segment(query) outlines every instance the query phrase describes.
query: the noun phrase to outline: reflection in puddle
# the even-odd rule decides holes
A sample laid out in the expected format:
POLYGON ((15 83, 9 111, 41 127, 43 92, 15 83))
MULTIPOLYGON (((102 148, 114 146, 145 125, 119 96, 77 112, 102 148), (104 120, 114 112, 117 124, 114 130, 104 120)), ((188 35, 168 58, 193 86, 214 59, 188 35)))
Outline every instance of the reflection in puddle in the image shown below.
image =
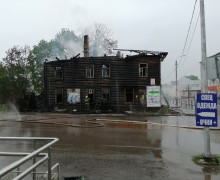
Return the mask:
MULTIPOLYGON (((106 164, 117 162, 119 155, 122 160, 129 160, 132 167, 129 171, 135 168, 145 179, 148 177, 166 179, 218 179, 220 172, 220 168, 216 167, 202 167, 193 163, 191 159, 193 155, 203 153, 204 146, 203 135, 203 131, 191 129, 163 126, 160 124, 183 125, 193 125, 196 117, 171 116, 173 117, 137 117, 133 118, 129 115, 129 122, 125 119, 117 117, 98 117, 96 118, 104 118, 96 121, 104 124, 104 128, 89 128, 85 129, 68 126, 49 124, 51 122, 55 122, 64 124, 79 125, 86 125, 86 120, 91 119, 95 119, 96 117, 80 116, 68 116, 60 115, 42 116, 30 116, 32 121, 36 120, 48 122, 48 124, 39 123, 37 124, 17 123, 13 126, 9 123, 1 121, 1 135, 6 136, 11 136, 15 135, 24 136, 46 136, 44 137, 56 136, 60 138, 60 142, 56 146, 56 151, 60 153, 60 159, 58 160, 65 168, 67 160, 72 174, 72 167, 77 166, 78 173, 83 169, 87 168, 91 173, 91 166, 96 168, 97 162, 107 173, 106 164), (141 168, 145 169, 145 174, 141 174, 143 172, 141 168), (72 161, 68 160, 72 157, 72 161), (79 157, 76 156, 78 152, 79 157), (150 122, 153 124, 148 124, 150 122)), ((218 154, 220 147, 220 131, 210 131, 212 152, 218 154)), ((126 161, 124 169, 128 169, 126 161)), ((6 143, 2 147, 8 148, 6 143)), ((23 149, 28 147, 20 146, 23 149)), ((114 168, 113 164, 110 168, 114 168)), ((67 167, 64 171, 68 171, 67 167)))
POLYGON ((204 166, 202 169, 202 170, 204 174, 204 179, 207 180, 211 180, 212 178, 212 174, 214 174, 219 175, 220 173, 220 166, 204 166))

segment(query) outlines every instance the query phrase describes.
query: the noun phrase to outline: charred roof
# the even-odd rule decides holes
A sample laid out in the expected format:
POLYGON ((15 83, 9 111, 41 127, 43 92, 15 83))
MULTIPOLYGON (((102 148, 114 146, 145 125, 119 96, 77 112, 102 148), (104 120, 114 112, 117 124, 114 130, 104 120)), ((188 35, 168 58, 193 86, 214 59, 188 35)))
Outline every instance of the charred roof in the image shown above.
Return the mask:
POLYGON ((80 54, 77 55, 69 59, 60 59, 56 57, 56 60, 52 61, 45 61, 45 63, 49 63, 59 61, 57 62, 63 63, 67 62, 71 60, 94 60, 103 59, 110 60, 108 59, 114 60, 125 59, 130 59, 140 57, 158 57, 162 62, 165 59, 168 54, 168 52, 155 51, 139 50, 130 50, 120 49, 116 49, 114 50, 127 51, 138 53, 139 54, 133 55, 127 55, 125 58, 117 56, 109 56, 103 55, 105 56, 91 57, 93 56, 87 57, 80 57, 80 54))

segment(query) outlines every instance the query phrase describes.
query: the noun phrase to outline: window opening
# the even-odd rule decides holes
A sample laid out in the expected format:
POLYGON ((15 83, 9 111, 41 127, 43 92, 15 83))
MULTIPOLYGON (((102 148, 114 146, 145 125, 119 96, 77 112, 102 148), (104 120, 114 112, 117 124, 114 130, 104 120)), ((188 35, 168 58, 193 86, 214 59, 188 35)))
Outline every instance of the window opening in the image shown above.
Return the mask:
POLYGON ((89 100, 89 104, 91 110, 94 106, 94 89, 87 89, 87 93, 89 100))
POLYGON ((102 77, 105 78, 110 77, 110 66, 108 65, 102 65, 102 77))
POLYGON ((109 103, 110 101, 110 89, 108 88, 103 88, 102 90, 102 94, 103 102, 105 103, 109 103))
POLYGON ((60 104, 58 103, 63 103, 63 90, 62 89, 59 89, 55 90, 55 103, 60 104))
POLYGON ((126 91, 126 102, 133 102, 134 96, 133 88, 127 88, 126 91))
POLYGON ((142 77, 147 77, 148 75, 148 64, 144 63, 146 64, 139 64, 139 76, 142 77))
POLYGON ((88 65, 86 68, 86 78, 94 78, 94 65, 88 65))
POLYGON ((67 89, 67 102, 70 104, 75 104, 80 103, 80 89, 67 89))
POLYGON ((139 89, 139 99, 140 103, 142 106, 146 106, 146 91, 147 90, 139 89))
POLYGON ((57 66, 56 68, 55 66, 55 77, 58 79, 62 79, 63 77, 63 71, 61 66, 57 66))

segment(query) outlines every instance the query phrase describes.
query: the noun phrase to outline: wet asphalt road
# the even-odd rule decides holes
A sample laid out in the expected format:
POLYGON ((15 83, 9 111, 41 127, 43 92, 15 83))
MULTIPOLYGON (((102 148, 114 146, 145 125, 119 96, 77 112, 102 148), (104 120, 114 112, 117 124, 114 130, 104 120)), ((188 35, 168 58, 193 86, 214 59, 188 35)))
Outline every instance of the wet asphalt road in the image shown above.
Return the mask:
MULTIPOLYGON (((18 121, 13 121, 19 118, 16 116, 8 118, 13 120, 2 121, 8 117, 1 115, 0 128, 0 136, 40 137, 55 137, 59 138, 59 142, 52 147, 52 163, 59 162, 61 166, 61 174, 66 177, 75 176, 83 176, 89 180, 135 180, 158 179, 164 180, 177 179, 200 179, 211 180, 220 179, 220 168, 216 166, 212 167, 202 167, 193 163, 191 159, 193 155, 200 154, 204 152, 203 131, 198 129, 172 127, 169 125, 184 126, 194 126, 194 116, 156 116, 152 117, 142 116, 130 116, 76 115, 50 114, 39 114, 35 115, 25 115, 20 118, 29 121, 31 120, 39 123, 30 123, 18 121), (91 120, 96 119, 97 124, 85 123, 89 119, 91 120), (49 124, 55 122, 64 124, 49 124), (101 127, 96 127, 96 125, 105 125, 101 127)), ((211 153, 220 154, 220 130, 210 130, 211 144, 211 153)), ((2 152, 8 149, 15 150, 29 148, 28 146, 19 147, 19 144, 7 144, 3 143, 0 148, 2 152)), ((1 159, 0 166, 3 166, 5 162, 9 163, 10 159, 1 159)))

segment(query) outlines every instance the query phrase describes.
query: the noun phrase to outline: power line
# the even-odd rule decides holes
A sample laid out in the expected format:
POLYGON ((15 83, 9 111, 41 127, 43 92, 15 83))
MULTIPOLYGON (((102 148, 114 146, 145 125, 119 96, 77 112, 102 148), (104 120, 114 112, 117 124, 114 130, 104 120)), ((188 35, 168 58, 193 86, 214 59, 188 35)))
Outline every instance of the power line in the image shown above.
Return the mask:
MULTIPOLYGON (((200 15, 198 14, 196 22, 192 36, 190 42, 189 46, 187 50, 186 57, 188 55, 192 42, 193 39, 195 35, 195 33, 197 26, 200 15)), ((184 58, 184 60, 185 60, 185 59, 184 58)), ((183 63, 184 65, 184 62, 183 63)))
MULTIPOLYGON (((193 11, 190 22, 187 34, 185 41, 183 50, 182 51, 182 55, 180 56, 184 56, 184 54, 186 46, 190 32, 190 30, 191 28, 194 15, 196 5, 197 1, 198 0, 195 0, 195 2, 194 6, 193 11)), ((181 57, 180 62, 182 59, 181 57)))
MULTIPOLYGON (((195 23, 192 34, 191 39, 189 43, 189 45, 187 51, 185 53, 185 58, 184 56, 183 61, 182 65, 184 65, 185 61, 186 60, 190 50, 192 44, 193 38, 194 38, 197 26, 200 15, 200 11, 198 9, 198 14, 196 19, 195 22, 195 23)), ((180 63, 179 64, 180 66, 180 63)))
MULTIPOLYGON (((195 32, 197 25, 199 17, 199 13, 198 15, 195 26, 194 27, 193 33, 190 41, 189 46, 185 55, 185 52, 186 48, 190 33, 190 32, 192 25, 195 12, 197 1, 198 0, 195 0, 195 1, 192 14, 188 30, 184 45, 181 56, 179 56, 180 58, 179 62, 179 66, 180 66, 182 58, 184 57, 184 60, 183 65, 184 63, 186 58, 189 52, 192 42, 193 38, 195 34, 195 32)), ((166 80, 176 71, 174 70, 170 72, 169 75, 168 75, 163 79, 166 80)))

